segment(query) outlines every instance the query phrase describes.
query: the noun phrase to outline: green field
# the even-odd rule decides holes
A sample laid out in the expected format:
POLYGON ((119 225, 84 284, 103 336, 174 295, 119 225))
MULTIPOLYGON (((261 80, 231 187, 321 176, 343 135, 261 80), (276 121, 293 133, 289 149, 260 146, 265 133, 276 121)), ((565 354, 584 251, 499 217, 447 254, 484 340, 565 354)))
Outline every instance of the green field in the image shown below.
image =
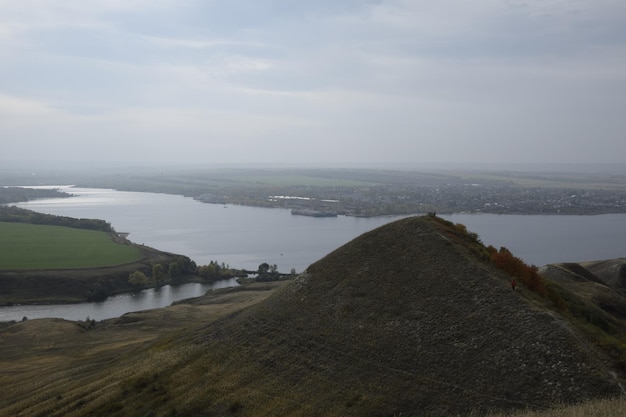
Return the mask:
POLYGON ((57 226, 20 223, 0 222, 0 270, 22 270, 65 269, 99 267, 123 264, 139 260, 142 256, 139 250, 133 246, 120 244, 113 241, 107 233, 100 231, 88 230, 57 226))

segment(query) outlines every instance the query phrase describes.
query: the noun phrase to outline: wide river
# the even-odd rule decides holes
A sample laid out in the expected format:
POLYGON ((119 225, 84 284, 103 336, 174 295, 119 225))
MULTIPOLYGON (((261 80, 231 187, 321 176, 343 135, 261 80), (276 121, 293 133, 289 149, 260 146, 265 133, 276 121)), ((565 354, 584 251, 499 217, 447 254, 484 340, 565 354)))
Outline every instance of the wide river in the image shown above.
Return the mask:
MULTIPOLYGON (((212 260, 238 268, 256 270, 261 263, 277 264, 280 272, 289 272, 292 268, 299 272, 331 251, 361 234, 404 216, 361 218, 341 216, 334 218, 320 218, 292 215, 289 210, 200 203, 192 199, 174 195, 65 187, 56 187, 75 196, 67 199, 46 199, 17 204, 21 207, 44 213, 81 218, 94 218, 106 220, 119 232, 129 233, 129 240, 162 250, 187 255, 199 265, 207 264, 212 260)), ((456 223, 464 223, 469 230, 478 233, 484 243, 497 247, 505 246, 528 263, 540 266, 548 263, 572 261, 583 261, 626 257, 626 214, 616 214, 588 216, 456 214, 441 216, 456 223)), ((99 320, 118 316, 126 312, 165 306, 176 300, 200 295, 212 287, 189 284, 110 298, 102 303, 84 303, 72 306, 17 306, 0 308, 0 321, 18 320, 22 318, 57 317, 78 320, 88 317, 99 320)), ((237 285, 231 281, 217 286, 237 285)))

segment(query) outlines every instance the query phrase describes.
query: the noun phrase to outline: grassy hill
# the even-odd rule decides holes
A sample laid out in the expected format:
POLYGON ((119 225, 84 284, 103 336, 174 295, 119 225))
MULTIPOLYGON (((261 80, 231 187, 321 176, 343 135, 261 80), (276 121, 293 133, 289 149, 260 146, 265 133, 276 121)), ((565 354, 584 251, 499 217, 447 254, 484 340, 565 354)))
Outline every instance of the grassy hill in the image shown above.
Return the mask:
MULTIPOLYGON (((393 223, 363 235, 314 264, 291 286, 265 302, 208 328, 199 336, 206 347, 205 361, 217 365, 207 367, 203 382, 219 392, 218 398, 227 403, 239 404, 251 415, 268 415, 272 409, 283 415, 460 415, 471 409, 480 410, 531 408, 541 409, 559 403, 572 403, 620 393, 602 354, 527 291, 512 291, 508 276, 478 259, 481 255, 478 243, 466 243, 456 229, 434 218, 412 218, 393 223), (221 390, 209 381, 228 380, 231 390, 221 390), (225 358, 231 363, 246 363, 236 368, 223 365, 225 358)), ((206 408, 218 412, 220 402, 206 408)))
POLYGON ((117 416, 433 416, 482 415, 491 412, 532 409, 544 410, 554 406, 617 397, 621 392, 611 355, 597 347, 593 338, 578 330, 566 314, 557 313, 564 288, 551 281, 548 296, 538 296, 522 285, 512 291, 509 276, 489 263, 489 252, 472 233, 435 217, 417 217, 398 221, 360 236, 310 266, 304 274, 269 294, 264 283, 251 293, 245 288, 223 292, 164 310, 129 315, 91 327, 55 321, 55 332, 37 333, 38 322, 16 323, 0 331, 0 384, 7 387, 0 415, 117 416), (237 310, 232 303, 239 296, 244 308, 237 310))

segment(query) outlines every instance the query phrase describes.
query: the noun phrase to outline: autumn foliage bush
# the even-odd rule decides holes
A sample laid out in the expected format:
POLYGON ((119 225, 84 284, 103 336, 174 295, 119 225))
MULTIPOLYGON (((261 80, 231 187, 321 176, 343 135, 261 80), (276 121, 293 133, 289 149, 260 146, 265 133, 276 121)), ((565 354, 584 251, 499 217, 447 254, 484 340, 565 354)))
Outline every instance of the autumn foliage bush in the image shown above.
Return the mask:
POLYGON ((433 216, 430 216, 441 226, 443 226, 442 230, 448 238, 456 240, 466 247, 469 251, 483 261, 490 262, 499 269, 503 271, 518 281, 530 290, 544 297, 553 296, 555 297, 549 297, 556 305, 560 306, 562 302, 556 294, 549 294, 544 281, 540 275, 537 267, 533 265, 528 265, 521 259, 515 256, 506 248, 502 247, 498 250, 494 247, 490 245, 485 247, 478 234, 468 231, 467 227, 460 223, 455 224, 449 221, 433 216))
POLYGON ((491 245, 486 248, 490 255, 492 264, 521 282, 530 290, 542 296, 547 296, 547 291, 545 285, 540 275, 536 266, 532 265, 528 265, 519 258, 513 255, 507 248, 502 247, 498 251, 491 245))

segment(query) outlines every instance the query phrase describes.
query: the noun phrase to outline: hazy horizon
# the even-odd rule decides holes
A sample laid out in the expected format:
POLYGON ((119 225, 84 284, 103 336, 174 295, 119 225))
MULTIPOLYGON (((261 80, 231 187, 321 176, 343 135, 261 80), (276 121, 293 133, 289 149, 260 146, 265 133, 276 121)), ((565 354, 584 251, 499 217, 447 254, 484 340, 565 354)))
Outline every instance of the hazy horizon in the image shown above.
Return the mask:
POLYGON ((375 170, 441 172, 496 172, 586 174, 613 175, 626 175, 626 163, 481 163, 362 163, 312 163, 308 164, 254 163, 208 163, 204 164, 196 163, 132 163, 120 161, 15 161, 0 159, 0 176, 4 173, 13 173, 30 174, 34 176, 41 174, 48 175, 55 172, 80 174, 81 172, 102 173, 174 174, 183 171, 206 171, 235 169, 250 170, 296 170, 300 169, 313 170, 375 170))
POLYGON ((396 167, 409 168, 453 166, 549 167, 558 164, 622 169, 626 145, 626 3, 609 0, 581 1, 487 0, 471 3, 455 0, 432 2, 410 0, 322 1, 311 3, 235 0, 229 2, 118 0, 87 2, 78 0, 0 2, 0 157, 4 166, 28 163, 60 167, 83 161, 95 166, 219 166, 396 167))

